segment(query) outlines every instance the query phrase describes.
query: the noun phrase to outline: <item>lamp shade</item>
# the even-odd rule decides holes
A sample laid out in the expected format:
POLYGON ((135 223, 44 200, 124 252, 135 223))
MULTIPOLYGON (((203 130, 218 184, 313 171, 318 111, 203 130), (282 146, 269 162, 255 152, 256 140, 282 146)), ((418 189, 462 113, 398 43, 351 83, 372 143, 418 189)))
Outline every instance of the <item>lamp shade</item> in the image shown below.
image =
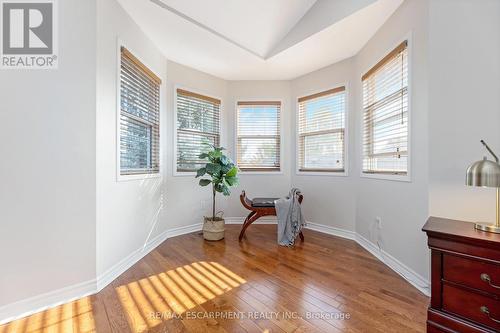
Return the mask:
POLYGON ((491 187, 500 188, 500 164, 486 159, 486 156, 483 160, 475 162, 468 167, 466 174, 466 185, 473 186, 487 187, 491 187))

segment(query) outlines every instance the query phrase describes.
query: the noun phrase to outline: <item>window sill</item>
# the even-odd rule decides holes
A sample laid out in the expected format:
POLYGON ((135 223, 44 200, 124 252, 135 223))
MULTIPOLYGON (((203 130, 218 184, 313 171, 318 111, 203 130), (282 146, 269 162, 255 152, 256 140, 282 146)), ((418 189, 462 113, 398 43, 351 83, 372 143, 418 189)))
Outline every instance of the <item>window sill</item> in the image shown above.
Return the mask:
POLYGON ((158 178, 161 178, 161 173, 155 173, 153 174, 142 174, 124 175, 120 175, 120 173, 117 177, 117 182, 122 182, 131 181, 142 180, 158 178))
POLYGON ((241 171, 237 174, 240 175, 280 175, 284 174, 282 170, 266 171, 261 171, 239 170, 241 171))
POLYGON ((319 176, 338 177, 347 177, 349 172, 345 171, 341 172, 329 171, 303 171, 297 170, 296 173, 297 176, 319 176))
POLYGON ((411 178, 409 174, 404 175, 390 174, 365 173, 361 172, 361 173, 360 177, 363 178, 392 181, 405 182, 411 182, 411 178))
POLYGON ((187 172, 174 171, 173 174, 174 177, 194 177, 198 174, 197 173, 196 171, 185 171, 187 172))

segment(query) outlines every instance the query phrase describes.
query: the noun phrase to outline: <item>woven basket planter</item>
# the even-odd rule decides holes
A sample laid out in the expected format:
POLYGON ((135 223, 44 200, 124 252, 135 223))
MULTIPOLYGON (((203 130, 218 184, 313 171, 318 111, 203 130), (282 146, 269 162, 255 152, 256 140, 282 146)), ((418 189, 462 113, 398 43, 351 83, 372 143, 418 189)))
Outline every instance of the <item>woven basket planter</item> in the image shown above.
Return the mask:
POLYGON ((222 218, 218 217, 217 216, 215 220, 212 220, 212 218, 204 217, 203 234, 204 239, 210 241, 216 241, 220 240, 224 238, 225 230, 225 220, 222 218))

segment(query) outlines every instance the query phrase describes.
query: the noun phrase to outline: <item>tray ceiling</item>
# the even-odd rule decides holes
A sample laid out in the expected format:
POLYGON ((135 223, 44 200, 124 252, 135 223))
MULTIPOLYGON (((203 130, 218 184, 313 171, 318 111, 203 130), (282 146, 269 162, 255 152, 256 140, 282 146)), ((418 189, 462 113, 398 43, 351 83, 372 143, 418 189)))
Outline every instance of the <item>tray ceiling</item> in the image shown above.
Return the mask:
POLYGON ((395 0, 225 0, 118 0, 123 7, 168 59, 228 80, 270 80, 291 79, 355 55, 359 51, 404 0, 395 0))

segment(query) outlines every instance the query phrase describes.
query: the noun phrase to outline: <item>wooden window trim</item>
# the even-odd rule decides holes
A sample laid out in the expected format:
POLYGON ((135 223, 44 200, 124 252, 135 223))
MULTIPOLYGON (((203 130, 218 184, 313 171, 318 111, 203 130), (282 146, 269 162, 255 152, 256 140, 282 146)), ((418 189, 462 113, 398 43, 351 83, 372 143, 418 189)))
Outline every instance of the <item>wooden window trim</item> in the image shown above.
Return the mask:
POLYGON ((260 168, 256 167, 239 167, 239 169, 243 172, 277 172, 281 171, 281 168, 279 167, 264 167, 260 168))
POLYGON ((405 40, 389 53, 362 76, 362 81, 366 80, 369 77, 373 74, 379 69, 391 60, 396 55, 408 47, 408 42, 409 41, 405 40))
POLYGON ((186 90, 178 88, 177 90, 177 94, 183 95, 189 97, 195 98, 206 101, 210 103, 221 105, 221 100, 211 97, 196 93, 186 90))
POLYGON ((123 46, 121 46, 121 53, 135 64, 149 76, 153 81, 159 85, 161 85, 162 82, 160 78, 144 64, 136 57, 126 48, 123 46))
POLYGON ((342 92, 346 90, 345 86, 340 86, 342 87, 339 87, 331 89, 317 93, 299 98, 298 101, 299 103, 318 98, 325 96, 331 95, 337 93, 342 92))
POLYGON ((281 104, 283 104, 279 101, 238 101, 237 104, 239 106, 277 106, 281 107, 281 104))

